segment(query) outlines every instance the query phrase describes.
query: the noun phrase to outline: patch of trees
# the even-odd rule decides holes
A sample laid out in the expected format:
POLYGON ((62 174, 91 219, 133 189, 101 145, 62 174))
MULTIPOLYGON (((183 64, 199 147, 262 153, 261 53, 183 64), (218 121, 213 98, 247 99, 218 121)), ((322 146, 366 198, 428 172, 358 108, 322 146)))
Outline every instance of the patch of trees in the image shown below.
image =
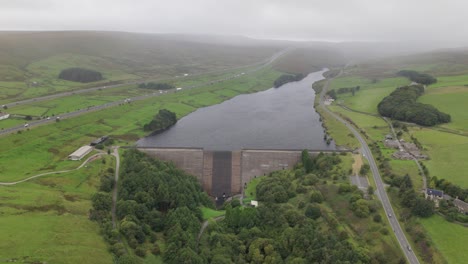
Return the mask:
POLYGON ((338 88, 337 93, 340 94, 348 93, 352 93, 353 96, 356 94, 354 93, 360 90, 360 86, 355 86, 357 87, 346 87, 338 88))
POLYGON ((467 202, 468 202, 468 189, 464 189, 457 185, 452 183, 449 181, 445 179, 439 179, 435 176, 433 176, 430 181, 430 185, 436 188, 444 191, 444 193, 450 195, 450 196, 455 198, 456 197, 461 200, 467 202))
POLYGON ((147 83, 142 83, 137 86, 140 88, 148 89, 165 90, 174 89, 175 87, 174 85, 166 83, 161 83, 149 82, 147 83))
POLYGON ((103 77, 101 73, 100 72, 88 69, 80 68, 68 68, 61 71, 58 77, 60 79, 77 82, 85 83, 98 81, 103 79, 103 77))
POLYGON ((203 217, 199 206, 213 207, 213 203, 202 189, 196 178, 178 169, 172 164, 153 159, 136 150, 129 150, 124 153, 119 184, 119 200, 117 201, 116 218, 118 229, 113 229, 111 222, 112 191, 113 180, 107 175, 101 179, 100 191, 93 196, 92 201, 93 208, 90 212, 90 218, 100 223, 104 237, 111 245, 110 250, 119 260, 128 258, 122 239, 124 239, 137 256, 144 257, 149 250, 154 254, 160 254, 156 232, 163 232, 166 243, 166 249, 162 257, 166 263, 183 263, 192 258, 195 262, 190 263, 203 263, 201 257, 197 255, 195 245, 195 238, 200 229, 200 222, 203 217))
POLYGON ((428 74, 420 73, 416 71, 410 70, 402 70, 397 73, 397 74, 401 76, 403 76, 411 80, 412 81, 420 84, 429 85, 437 82, 437 79, 432 76, 428 74))
POLYGON ((274 82, 274 87, 277 88, 287 83, 292 82, 298 81, 302 80, 305 76, 304 74, 300 73, 295 75, 289 74, 284 74, 277 78, 274 82))
POLYGON ((151 131, 156 132, 154 133, 160 132, 165 130, 176 123, 177 122, 177 118, 175 113, 170 111, 166 109, 161 109, 150 122, 150 123, 144 125, 143 129, 145 130, 143 131, 151 131))
POLYGON ((405 207, 411 210, 411 213, 416 216, 426 218, 432 216, 434 212, 434 202, 426 199, 420 195, 414 190, 412 181, 409 175, 407 174, 404 176, 393 176, 391 183, 392 186, 399 188, 398 196, 399 196, 401 204, 405 207))
POLYGON ((417 102, 416 99, 424 93, 424 87, 421 85, 412 85, 398 88, 388 96, 383 99, 378 105, 378 111, 383 116, 403 121, 410 122, 425 126, 433 126, 442 123, 446 123, 451 121, 451 115, 441 112, 436 108, 434 106, 417 102))

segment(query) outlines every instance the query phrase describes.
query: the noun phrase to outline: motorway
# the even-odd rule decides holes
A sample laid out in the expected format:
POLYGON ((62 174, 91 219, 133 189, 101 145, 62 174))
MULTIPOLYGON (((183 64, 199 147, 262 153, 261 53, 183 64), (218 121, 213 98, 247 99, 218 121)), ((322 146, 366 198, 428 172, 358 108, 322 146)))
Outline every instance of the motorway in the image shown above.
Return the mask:
MULTIPOLYGON (((374 158, 370 149, 366 142, 357 130, 350 124, 327 108, 324 104, 324 96, 329 85, 331 79, 328 79, 320 94, 319 106, 326 112, 342 123, 351 131, 361 144, 362 148, 361 147, 362 154, 368 161, 377 187, 375 192, 381 201, 387 218, 394 232, 398 242, 407 260, 412 264, 419 264, 419 261, 411 247, 396 217, 387 194, 385 190, 385 186, 383 182, 374 158)), ((340 73, 337 77, 342 74, 340 73)))
MULTIPOLYGON (((26 128, 25 125, 20 125, 4 129, 0 131, 0 135, 5 135, 29 128, 49 123, 56 122, 58 118, 60 120, 77 116, 82 114, 107 108, 119 105, 120 104, 135 101, 143 100, 151 97, 160 96, 169 93, 174 93, 178 91, 176 89, 172 89, 162 92, 164 93, 155 92, 142 95, 126 99, 90 107, 67 113, 64 113, 53 118, 47 119, 48 118, 28 122, 26 128)), ((242 77, 246 75, 260 70, 271 64, 277 59, 282 56, 290 50, 290 47, 275 54, 267 60, 261 63, 259 66, 239 74, 234 74, 230 76, 205 82, 205 83, 190 86, 180 87, 184 90, 197 88, 222 82, 242 77)), ((101 89, 104 87, 95 87, 76 91, 66 92, 64 93, 34 98, 7 104, 9 106, 34 102, 45 100, 54 99, 56 98, 75 94, 79 92, 82 93, 101 89)), ((115 85, 113 86, 107 86, 107 88, 116 87, 122 85, 115 85)))
MULTIPOLYGON (((53 94, 27 99, 17 101, 8 103, 2 104, 2 107, 6 106, 8 108, 20 105, 49 100, 72 95, 86 93, 94 91, 120 87, 122 86, 138 84, 151 81, 163 81, 159 79, 149 79, 145 80, 139 79, 141 80, 136 80, 128 81, 123 83, 104 85, 100 86, 81 89, 74 90, 53 94)), ((289 50, 285 49, 275 54, 271 57, 264 61, 258 62, 253 64, 245 65, 228 69, 218 70, 189 75, 192 77, 203 75, 223 72, 235 70, 244 68, 253 67, 257 65, 261 67, 269 64, 289 50)), ((164 81, 168 81, 178 79, 181 77, 173 77, 164 79, 164 81)))

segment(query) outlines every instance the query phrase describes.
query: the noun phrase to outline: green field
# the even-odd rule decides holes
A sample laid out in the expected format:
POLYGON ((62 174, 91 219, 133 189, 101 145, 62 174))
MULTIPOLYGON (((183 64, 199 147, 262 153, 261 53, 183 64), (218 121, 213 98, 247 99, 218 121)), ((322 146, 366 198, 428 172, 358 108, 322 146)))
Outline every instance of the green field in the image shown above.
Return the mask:
POLYGON ((349 118, 355 123, 356 123, 358 127, 368 135, 371 139, 379 141, 384 139, 386 134, 390 132, 388 125, 382 118, 359 113, 346 110, 336 105, 333 105, 328 108, 333 111, 349 118))
POLYGON ((419 102, 433 105, 443 112, 450 114, 452 119, 451 123, 440 125, 443 127, 449 128, 455 130, 466 132, 468 131, 468 113, 466 105, 466 102, 468 102, 468 86, 452 86, 448 87, 430 88, 424 95, 419 98, 419 102))
POLYGON ((451 264, 466 263, 468 256, 468 251, 466 250, 466 246, 468 242, 468 228, 452 223, 448 222, 440 216, 435 215, 430 218, 426 219, 421 219, 420 221, 428 233, 436 247, 440 250, 448 263, 451 264))
POLYGON ((456 75, 454 76, 436 76, 437 78, 437 83, 433 84, 428 87, 429 89, 430 90, 435 88, 451 86, 461 86, 468 85, 468 75, 456 75))
POLYGON ((0 241, 0 262, 15 259, 19 262, 32 263, 43 262, 52 263, 95 263, 97 259, 101 263, 113 263, 112 258, 107 249, 107 245, 99 234, 99 228, 97 224, 88 220, 88 211, 90 207, 90 197, 95 192, 99 182, 99 175, 109 167, 114 167, 113 158, 108 157, 105 164, 98 160, 91 163, 85 168, 73 172, 39 178, 31 181, 13 186, 0 187, 0 231, 2 239, 0 241))
POLYGON ((374 81, 363 77, 349 76, 345 77, 340 77, 332 80, 330 89, 346 88, 360 86, 360 90, 356 92, 354 96, 350 93, 338 94, 338 100, 343 102, 347 107, 355 110, 374 114, 378 114, 377 107, 378 103, 386 96, 390 94, 397 87, 409 84, 408 80, 404 78, 387 78, 374 81))
POLYGON ((468 187, 468 177, 465 172, 468 171, 468 164, 466 161, 468 157, 468 137, 461 136, 429 129, 417 129, 412 130, 413 135, 421 142, 429 155, 430 160, 424 162, 429 170, 431 176, 436 176, 439 178, 444 178, 467 189, 468 187))

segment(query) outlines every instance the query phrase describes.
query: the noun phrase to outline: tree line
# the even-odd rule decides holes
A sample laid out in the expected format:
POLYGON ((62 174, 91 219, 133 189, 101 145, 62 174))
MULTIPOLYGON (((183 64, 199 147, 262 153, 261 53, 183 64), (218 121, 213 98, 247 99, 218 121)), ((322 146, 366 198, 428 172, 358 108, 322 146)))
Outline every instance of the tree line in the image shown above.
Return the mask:
POLYGON ((412 81, 417 83, 425 85, 429 85, 437 82, 437 79, 434 77, 428 74, 420 73, 416 71, 410 70, 402 70, 398 72, 397 75, 406 77, 412 81))
POLYGON ((150 82, 146 83, 142 83, 138 85, 139 88, 150 89, 161 90, 165 90, 174 89, 175 87, 174 85, 166 83, 161 83, 150 82))
POLYGON ((388 96, 383 99, 378 105, 378 111, 383 116, 402 121, 410 122, 425 126, 433 126, 442 123, 447 123, 451 121, 451 115, 441 112, 436 108, 434 106, 417 102, 417 98, 421 96, 424 92, 424 87, 421 85, 412 85, 410 86, 399 87, 388 96))
POLYGON ((100 72, 88 69, 80 68, 74 67, 76 68, 68 68, 61 71, 58 77, 60 79, 77 82, 85 83, 98 81, 103 79, 103 77, 101 73, 100 72))
POLYGON ((166 129, 173 125, 177 122, 177 118, 175 113, 170 111, 166 109, 162 109, 158 111, 158 112, 154 117, 149 123, 144 125, 143 128, 144 131, 152 131, 157 133, 166 129))
POLYGON ((284 74, 277 78, 274 82, 274 87, 277 88, 287 83, 292 82, 298 81, 302 80, 305 76, 304 74, 300 73, 298 74, 293 75, 291 74, 284 74))
POLYGON ((360 86, 355 86, 357 87, 346 87, 338 88, 337 93, 340 94, 348 93, 352 93, 353 97, 355 94, 355 92, 360 90, 360 86))

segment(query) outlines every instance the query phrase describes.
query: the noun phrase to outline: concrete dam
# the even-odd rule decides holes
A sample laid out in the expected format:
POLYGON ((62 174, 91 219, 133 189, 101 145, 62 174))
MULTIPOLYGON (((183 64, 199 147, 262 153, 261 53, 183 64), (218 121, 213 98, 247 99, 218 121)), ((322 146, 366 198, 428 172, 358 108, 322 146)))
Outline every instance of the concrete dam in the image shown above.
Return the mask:
MULTIPOLYGON (((168 148, 138 147, 137 149, 153 157, 161 160, 173 162, 179 168, 190 174, 194 175, 199 181, 206 192, 213 197, 227 197, 242 193, 245 184, 253 178, 257 176, 262 176, 274 171, 291 168, 301 159, 301 154, 302 150, 260 150, 246 149, 238 151, 215 151, 205 150, 201 148, 168 148)), ((321 152, 340 152, 338 151, 314 151, 310 150, 310 156, 317 155, 321 152)))

